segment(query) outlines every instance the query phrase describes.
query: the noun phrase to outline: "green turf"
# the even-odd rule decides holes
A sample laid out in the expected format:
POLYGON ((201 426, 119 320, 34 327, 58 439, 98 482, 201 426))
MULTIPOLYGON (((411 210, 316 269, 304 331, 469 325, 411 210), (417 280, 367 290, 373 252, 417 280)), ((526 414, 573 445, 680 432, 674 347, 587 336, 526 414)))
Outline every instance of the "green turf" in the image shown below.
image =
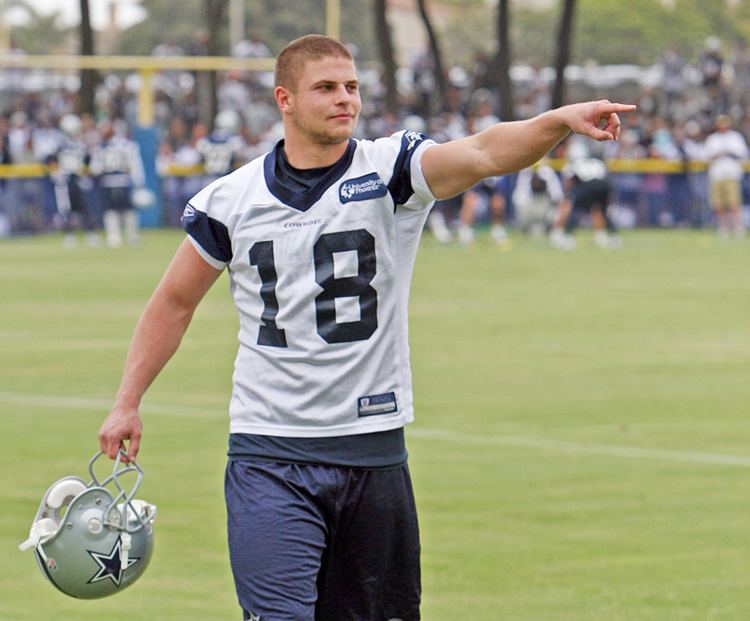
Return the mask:
MULTIPOLYGON (((496 248, 483 233, 473 247, 441 246, 426 236, 417 261, 411 304, 411 336, 417 418, 407 435, 421 520, 423 547, 423 617, 427 620, 597 621, 750 620, 750 241, 718 242, 710 232, 630 232, 621 252, 601 251, 583 231, 576 253, 558 253, 539 243, 514 236, 509 252, 496 248)), ((153 564, 133 589, 107 600, 80 602, 62 596, 43 580, 30 552, 18 552, 43 491, 59 476, 80 473, 97 446, 96 432, 115 391, 132 327, 181 236, 177 231, 148 232, 142 249, 64 249, 58 236, 0 242, 0 418, 4 443, 0 458, 0 620, 238 620, 226 551, 222 483, 227 427, 225 416, 237 325, 224 276, 199 309, 180 351, 155 383, 144 402, 145 434, 139 461, 147 474, 141 496, 159 505, 153 564)))

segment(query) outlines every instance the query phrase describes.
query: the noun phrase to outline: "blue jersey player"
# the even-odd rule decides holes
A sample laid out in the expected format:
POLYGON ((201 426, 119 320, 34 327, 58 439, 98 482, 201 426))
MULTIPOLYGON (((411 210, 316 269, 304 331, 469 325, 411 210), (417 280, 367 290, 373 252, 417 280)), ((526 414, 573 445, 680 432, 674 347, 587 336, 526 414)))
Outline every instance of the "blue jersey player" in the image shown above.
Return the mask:
POLYGON ((414 260, 423 227, 433 200, 459 194, 483 178, 509 173, 533 164, 572 130, 602 140, 616 139, 621 128, 617 114, 635 107, 602 101, 568 106, 526 121, 497 124, 473 136, 438 145, 417 132, 402 132, 374 141, 351 139, 361 106, 357 75, 351 55, 336 39, 310 34, 290 43, 277 58, 275 95, 286 136, 268 153, 207 186, 190 201, 182 218, 187 235, 138 322, 115 405, 99 431, 100 447, 113 459, 121 446, 135 460, 143 430, 138 407, 144 392, 175 351, 199 302, 224 269, 228 271, 240 322, 239 347, 235 363, 230 411, 229 459, 225 480, 230 556, 236 589, 245 619, 310 621, 419 619, 420 590, 419 537, 403 430, 413 417, 407 326, 407 299, 414 260))

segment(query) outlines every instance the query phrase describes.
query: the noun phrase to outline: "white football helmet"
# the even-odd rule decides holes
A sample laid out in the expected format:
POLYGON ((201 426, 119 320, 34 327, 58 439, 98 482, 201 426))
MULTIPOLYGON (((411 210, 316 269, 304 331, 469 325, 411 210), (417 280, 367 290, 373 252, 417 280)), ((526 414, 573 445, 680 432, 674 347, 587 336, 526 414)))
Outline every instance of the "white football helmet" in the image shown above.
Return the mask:
POLYGON ((152 523, 156 514, 156 506, 134 498, 144 476, 137 463, 126 463, 124 453, 120 451, 111 474, 100 481, 94 472, 94 464, 103 453, 96 453, 89 462, 88 469, 92 480, 88 483, 76 476, 67 476, 57 481, 45 492, 31 527, 28 539, 18 546, 22 550, 33 548, 42 573, 59 590, 72 597, 86 599, 101 598, 118 592, 129 586, 142 575, 149 563, 153 549, 153 534, 152 523), (122 476, 134 472, 135 480, 129 492, 123 487, 122 476))
POLYGON ((214 128, 219 131, 229 134, 234 134, 239 130, 241 123, 240 115, 236 110, 230 109, 226 109, 217 114, 214 121, 214 128))
POLYGON ((156 198, 153 192, 149 189, 145 187, 137 187, 131 193, 131 202, 136 209, 147 209, 153 206, 156 198))
POLYGON ((66 114, 60 119, 59 126, 64 133, 71 137, 75 137, 79 135, 81 130, 81 118, 74 114, 66 114))

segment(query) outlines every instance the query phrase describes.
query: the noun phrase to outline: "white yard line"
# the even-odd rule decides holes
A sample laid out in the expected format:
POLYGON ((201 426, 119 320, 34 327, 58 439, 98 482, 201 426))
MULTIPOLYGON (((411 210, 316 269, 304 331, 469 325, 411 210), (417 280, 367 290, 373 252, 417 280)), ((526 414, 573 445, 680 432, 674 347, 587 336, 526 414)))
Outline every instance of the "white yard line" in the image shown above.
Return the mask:
POLYGON ((530 437, 491 435, 478 435, 424 428, 413 428, 409 430, 409 437, 478 446, 505 446, 549 450, 561 452, 622 457, 633 459, 648 459, 729 466, 750 467, 750 457, 743 456, 667 450, 636 447, 624 447, 559 441, 530 437))
MULTIPOLYGON (((526 448, 568 453, 599 455, 640 460, 654 460, 727 466, 750 467, 750 457, 746 456, 632 447, 624 447, 584 443, 566 442, 533 437, 498 435, 482 435, 419 427, 408 427, 408 436, 416 439, 448 442, 466 445, 526 448)), ((0 404, 26 406, 100 411, 103 415, 113 405, 109 400, 68 396, 33 395, 20 393, 0 392, 0 404)), ((226 412, 209 407, 203 408, 190 406, 155 404, 146 403, 141 406, 142 413, 154 416, 185 417, 203 419, 218 419, 226 417, 226 412)))
MULTIPOLYGON (((104 415, 112 407, 113 402, 105 399, 87 398, 68 396, 34 395, 20 393, 0 392, 0 403, 19 406, 26 406, 100 411, 104 415)), ((177 417, 201 418, 208 419, 226 417, 226 411, 217 411, 210 407, 204 408, 189 406, 153 404, 143 403, 140 409, 142 413, 151 415, 177 417)))

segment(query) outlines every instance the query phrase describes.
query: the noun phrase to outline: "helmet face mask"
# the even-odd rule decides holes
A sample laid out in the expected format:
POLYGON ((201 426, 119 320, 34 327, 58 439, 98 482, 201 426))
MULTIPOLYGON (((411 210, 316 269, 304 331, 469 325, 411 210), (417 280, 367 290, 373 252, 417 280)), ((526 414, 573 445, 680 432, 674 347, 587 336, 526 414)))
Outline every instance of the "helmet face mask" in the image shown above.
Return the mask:
POLYGON ((100 480, 94 472, 94 464, 102 453, 97 453, 89 462, 90 483, 74 475, 57 480, 45 493, 31 527, 29 538, 19 546, 23 550, 33 547, 35 555, 43 574, 59 590, 72 597, 86 599, 101 598, 118 592, 129 586, 142 575, 149 563, 153 550, 153 532, 152 523, 156 514, 156 506, 134 498, 142 479, 142 471, 136 463, 124 463, 122 453, 118 454, 112 474, 100 480), (124 487, 122 477, 131 473, 135 474, 135 481, 128 492, 124 487))

